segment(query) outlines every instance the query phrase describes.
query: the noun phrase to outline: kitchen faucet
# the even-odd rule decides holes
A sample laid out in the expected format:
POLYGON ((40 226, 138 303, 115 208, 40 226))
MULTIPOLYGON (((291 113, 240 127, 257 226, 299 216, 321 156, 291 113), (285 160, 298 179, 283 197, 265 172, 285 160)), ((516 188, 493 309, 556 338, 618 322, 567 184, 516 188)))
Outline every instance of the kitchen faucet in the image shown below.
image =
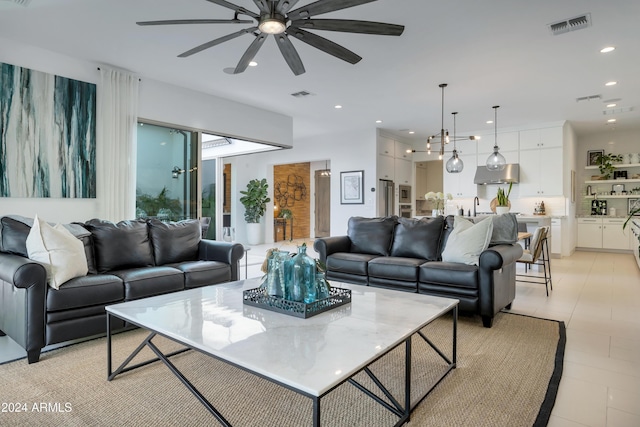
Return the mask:
POLYGON ((479 206, 479 199, 477 195, 475 198, 474 196, 474 200, 473 207, 474 207, 473 216, 476 217, 477 215, 476 210, 476 206, 479 206))

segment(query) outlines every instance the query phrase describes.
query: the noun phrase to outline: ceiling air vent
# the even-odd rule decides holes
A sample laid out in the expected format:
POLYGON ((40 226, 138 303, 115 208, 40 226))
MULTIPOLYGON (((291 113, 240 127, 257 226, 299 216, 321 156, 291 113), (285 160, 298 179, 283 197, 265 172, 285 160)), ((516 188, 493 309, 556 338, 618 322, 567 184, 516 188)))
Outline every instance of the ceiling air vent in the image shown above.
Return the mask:
POLYGON ((5 1, 27 7, 31 1, 32 0, 3 0, 5 1))
POLYGON ((550 24, 548 26, 550 30, 553 35, 557 35, 565 33, 582 29, 591 26, 591 18, 589 13, 583 15, 550 24))
POLYGON ((295 93, 290 94, 293 96, 299 98, 311 96, 313 95, 312 93, 305 90, 300 91, 295 93))
POLYGON ((588 101, 597 100, 601 99, 601 95, 597 94, 598 95, 593 95, 576 98, 576 102, 588 101))

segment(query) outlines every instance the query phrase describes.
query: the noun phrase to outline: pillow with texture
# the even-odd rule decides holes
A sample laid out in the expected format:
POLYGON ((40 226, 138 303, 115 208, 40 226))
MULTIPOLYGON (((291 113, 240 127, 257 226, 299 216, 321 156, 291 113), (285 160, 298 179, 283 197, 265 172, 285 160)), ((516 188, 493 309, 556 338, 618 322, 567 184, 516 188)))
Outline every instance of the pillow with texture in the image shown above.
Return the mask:
POLYGON ((438 216, 439 217, 418 219, 412 218, 398 218, 398 223, 395 228, 391 256, 424 259, 428 261, 436 261, 438 258, 441 238, 444 227, 444 217, 438 216))
POLYGON ((44 264, 47 270, 49 285, 56 289, 69 280, 73 278, 86 275, 88 271, 87 261, 85 256, 83 243, 70 232, 61 224, 52 226, 35 216, 33 225, 26 240, 26 245, 29 258, 44 264))
POLYGON ((507 244, 512 244, 517 242, 518 226, 517 220, 515 214, 508 213, 499 215, 492 216, 493 222, 493 230, 490 245, 507 244))
POLYGON ((442 254, 442 260, 446 262, 453 262, 462 263, 470 265, 478 265, 480 254, 488 248, 491 238, 493 230, 493 219, 490 217, 484 219, 476 224, 462 217, 456 216, 454 219, 454 228, 449 236, 442 254))

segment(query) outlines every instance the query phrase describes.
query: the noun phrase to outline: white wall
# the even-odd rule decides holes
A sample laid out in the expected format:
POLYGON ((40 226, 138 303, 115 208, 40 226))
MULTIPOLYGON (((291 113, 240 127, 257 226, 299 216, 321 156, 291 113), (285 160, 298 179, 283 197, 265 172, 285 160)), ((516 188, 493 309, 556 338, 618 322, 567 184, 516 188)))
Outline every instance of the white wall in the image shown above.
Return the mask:
MULTIPOLYGON (((232 168, 234 175, 232 182, 232 225, 236 230, 236 239, 240 242, 246 242, 246 230, 243 216, 244 208, 239 201, 240 195, 239 191, 245 189, 248 182, 255 178, 268 178, 271 199, 273 194, 273 166, 279 164, 320 161, 329 160, 331 168, 331 235, 342 235, 346 233, 348 219, 352 216, 375 216, 375 194, 369 190, 376 187, 376 129, 372 128, 369 130, 334 134, 296 140, 294 148, 290 149, 231 158, 232 168), (340 205, 340 171, 364 170, 365 203, 361 205, 340 205)), ((267 224, 273 224, 273 202, 270 202, 262 224, 265 242, 273 242, 273 228, 267 224)))
MULTIPOLYGON (((290 117, 209 95, 141 77, 139 108, 139 117, 150 120, 191 127, 202 130, 252 140, 286 146, 292 145, 293 125, 290 117)), ((6 39, 0 37, 0 62, 2 62, 96 84, 99 79, 98 67, 102 64, 77 59, 6 39)), ((32 217, 39 213, 46 221, 56 222, 82 221, 101 216, 100 207, 103 202, 98 194, 96 199, 0 198, 0 215, 15 214, 32 217)))

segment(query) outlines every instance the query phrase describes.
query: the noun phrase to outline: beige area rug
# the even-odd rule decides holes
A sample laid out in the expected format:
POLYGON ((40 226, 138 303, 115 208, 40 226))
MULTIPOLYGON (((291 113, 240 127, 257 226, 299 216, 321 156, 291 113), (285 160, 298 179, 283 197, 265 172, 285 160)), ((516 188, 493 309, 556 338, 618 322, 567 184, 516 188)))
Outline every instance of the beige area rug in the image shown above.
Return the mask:
MULTIPOLYGON (((45 353, 39 363, 31 365, 22 360, 0 366, 0 410, 0 426, 218 426, 218 422, 160 361, 123 374, 108 382, 106 378, 106 340, 101 338, 45 353)), ((491 329, 483 328, 479 318, 460 317, 458 324, 458 345, 457 366, 414 410, 408 426, 543 426, 547 423, 555 398, 562 370, 565 336, 564 323, 504 313, 499 313, 491 329)), ((170 359, 234 426, 311 427, 312 404, 310 399, 195 351, 189 351, 170 359)), ((392 426, 398 419, 351 384, 345 383, 321 400, 322 426, 392 426)), ((426 391, 430 383, 443 372, 445 364, 420 338, 415 338, 412 345, 414 394, 426 391)), ((372 370, 393 392, 399 401, 403 402, 402 370, 399 366, 404 358, 404 345, 373 364, 372 370)), ((424 329, 425 334, 450 357, 451 353, 451 316, 436 321, 424 329)), ((115 335, 114 340, 114 360, 123 361, 147 334, 141 329, 115 335)), ((165 339, 153 339, 165 351, 178 347, 165 339)), ((356 377, 359 382, 373 390, 375 386, 362 372, 356 377)))

